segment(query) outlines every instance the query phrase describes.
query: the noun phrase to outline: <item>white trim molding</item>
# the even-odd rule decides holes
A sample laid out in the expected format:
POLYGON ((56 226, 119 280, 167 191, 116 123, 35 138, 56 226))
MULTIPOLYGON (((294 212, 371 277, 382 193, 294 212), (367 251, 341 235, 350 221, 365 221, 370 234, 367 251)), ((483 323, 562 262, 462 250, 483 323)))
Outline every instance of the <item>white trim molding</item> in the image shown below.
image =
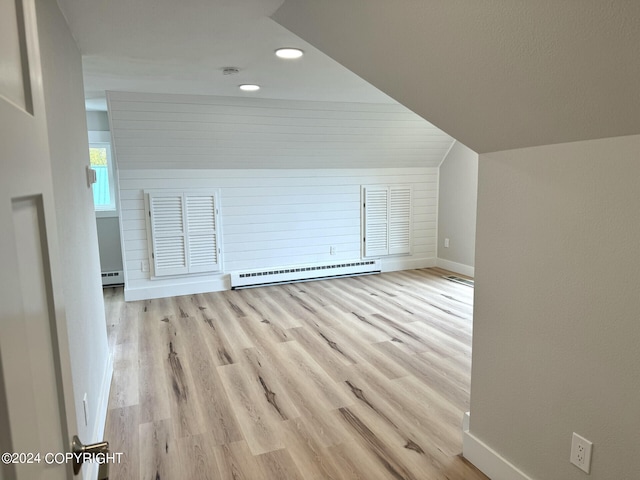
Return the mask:
POLYGON ((432 257, 424 258, 415 258, 408 256, 400 256, 398 257, 385 257, 381 258, 382 266, 382 272, 390 272, 394 271, 415 269, 428 268, 436 266, 436 259, 432 257))
POLYGON ((104 436, 105 426, 107 414, 109 397, 110 395, 110 388, 114 370, 113 361, 113 354, 110 352, 103 377, 103 381, 101 387, 101 393, 98 411, 96 421, 94 428, 93 441, 99 442, 104 436))
POLYGON ((472 277, 474 277, 474 267, 444 259, 440 258, 436 258, 436 266, 452 272, 472 277))
POLYGON ((229 290, 230 288, 230 281, 228 273, 191 282, 180 284, 165 284, 154 286, 135 288, 127 288, 125 283, 124 296, 126 302, 168 297, 175 296, 188 295, 229 290))
MULTIPOLYGON (((100 391, 99 407, 98 408, 95 422, 93 428, 93 432, 90 443, 104 441, 109 439, 104 439, 104 435, 108 409, 108 402, 110 394, 110 389, 113 373, 113 355, 109 353, 100 391)), ((87 467, 83 470, 83 479, 90 480, 97 478, 99 466, 98 462, 90 462, 87 467)))
POLYGON ((466 412, 463 421, 463 456, 486 475, 493 480, 535 480, 528 476, 473 434, 469 432, 469 412, 466 412))

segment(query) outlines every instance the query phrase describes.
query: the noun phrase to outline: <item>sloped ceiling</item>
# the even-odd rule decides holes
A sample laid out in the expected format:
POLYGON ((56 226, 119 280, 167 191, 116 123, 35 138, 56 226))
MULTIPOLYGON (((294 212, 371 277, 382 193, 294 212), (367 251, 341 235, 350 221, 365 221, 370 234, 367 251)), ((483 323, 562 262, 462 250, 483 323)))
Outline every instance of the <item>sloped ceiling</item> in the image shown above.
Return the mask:
POLYGON ((640 133, 640 2, 636 0, 446 0, 286 0, 272 18, 395 99, 479 153, 524 147, 640 133))
POLYGON ((83 56, 85 94, 88 109, 106 110, 105 90, 118 91, 232 96, 341 102, 395 103, 392 99, 269 18, 281 4, 283 0, 190 0, 182 2, 174 0, 57 0, 83 56), (285 45, 305 49, 305 57, 288 63, 275 57, 274 50, 285 45), (263 87, 258 93, 244 94, 237 89, 240 83, 258 83, 263 87), (222 69, 229 66, 239 67, 239 75, 223 76, 222 69))

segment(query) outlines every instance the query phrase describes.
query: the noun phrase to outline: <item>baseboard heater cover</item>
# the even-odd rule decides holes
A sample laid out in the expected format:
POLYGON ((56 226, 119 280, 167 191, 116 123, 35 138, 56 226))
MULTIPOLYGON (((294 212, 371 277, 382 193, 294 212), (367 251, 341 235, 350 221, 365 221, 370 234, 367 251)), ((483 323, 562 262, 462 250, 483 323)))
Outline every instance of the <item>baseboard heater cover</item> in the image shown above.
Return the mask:
POLYGON ((109 272, 101 272, 102 282, 102 286, 120 285, 124 284, 124 278, 123 271, 113 271, 109 272))
POLYGON ((323 264, 293 266, 235 272, 230 273, 231 289, 249 288, 277 284, 299 282, 341 277, 381 273, 381 261, 376 259, 345 262, 339 262, 323 264))

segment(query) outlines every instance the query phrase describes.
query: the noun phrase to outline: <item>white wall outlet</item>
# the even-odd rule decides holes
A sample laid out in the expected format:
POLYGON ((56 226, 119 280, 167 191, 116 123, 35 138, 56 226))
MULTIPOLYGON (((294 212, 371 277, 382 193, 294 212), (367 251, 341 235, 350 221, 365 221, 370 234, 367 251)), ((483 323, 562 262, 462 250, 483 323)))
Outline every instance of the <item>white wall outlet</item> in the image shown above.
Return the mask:
POLYGON ((450 243, 450 239, 449 238, 445 238, 444 241, 444 246, 445 248, 449 248, 450 243))
POLYGON ((336 247, 334 246, 330 246, 330 255, 335 255, 336 253, 336 247))
POLYGON ((143 260, 141 263, 141 271, 144 272, 149 272, 149 261, 147 260, 143 260))
POLYGON ((593 443, 574 432, 572 438, 570 462, 585 472, 590 474, 591 456, 593 443))

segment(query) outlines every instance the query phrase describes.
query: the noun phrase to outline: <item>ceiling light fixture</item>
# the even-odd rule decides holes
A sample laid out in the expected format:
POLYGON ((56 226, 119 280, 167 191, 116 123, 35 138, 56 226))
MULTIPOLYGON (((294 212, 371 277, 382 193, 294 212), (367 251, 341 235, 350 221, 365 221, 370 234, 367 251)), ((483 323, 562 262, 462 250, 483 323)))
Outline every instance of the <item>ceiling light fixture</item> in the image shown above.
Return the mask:
POLYGON ((288 47, 286 48, 281 48, 276 50, 274 54, 280 58, 287 59, 296 59, 302 57, 304 53, 302 49, 288 47))
POLYGON ((260 90, 260 86, 255 84, 243 84, 238 87, 243 91, 250 92, 254 92, 260 90))

